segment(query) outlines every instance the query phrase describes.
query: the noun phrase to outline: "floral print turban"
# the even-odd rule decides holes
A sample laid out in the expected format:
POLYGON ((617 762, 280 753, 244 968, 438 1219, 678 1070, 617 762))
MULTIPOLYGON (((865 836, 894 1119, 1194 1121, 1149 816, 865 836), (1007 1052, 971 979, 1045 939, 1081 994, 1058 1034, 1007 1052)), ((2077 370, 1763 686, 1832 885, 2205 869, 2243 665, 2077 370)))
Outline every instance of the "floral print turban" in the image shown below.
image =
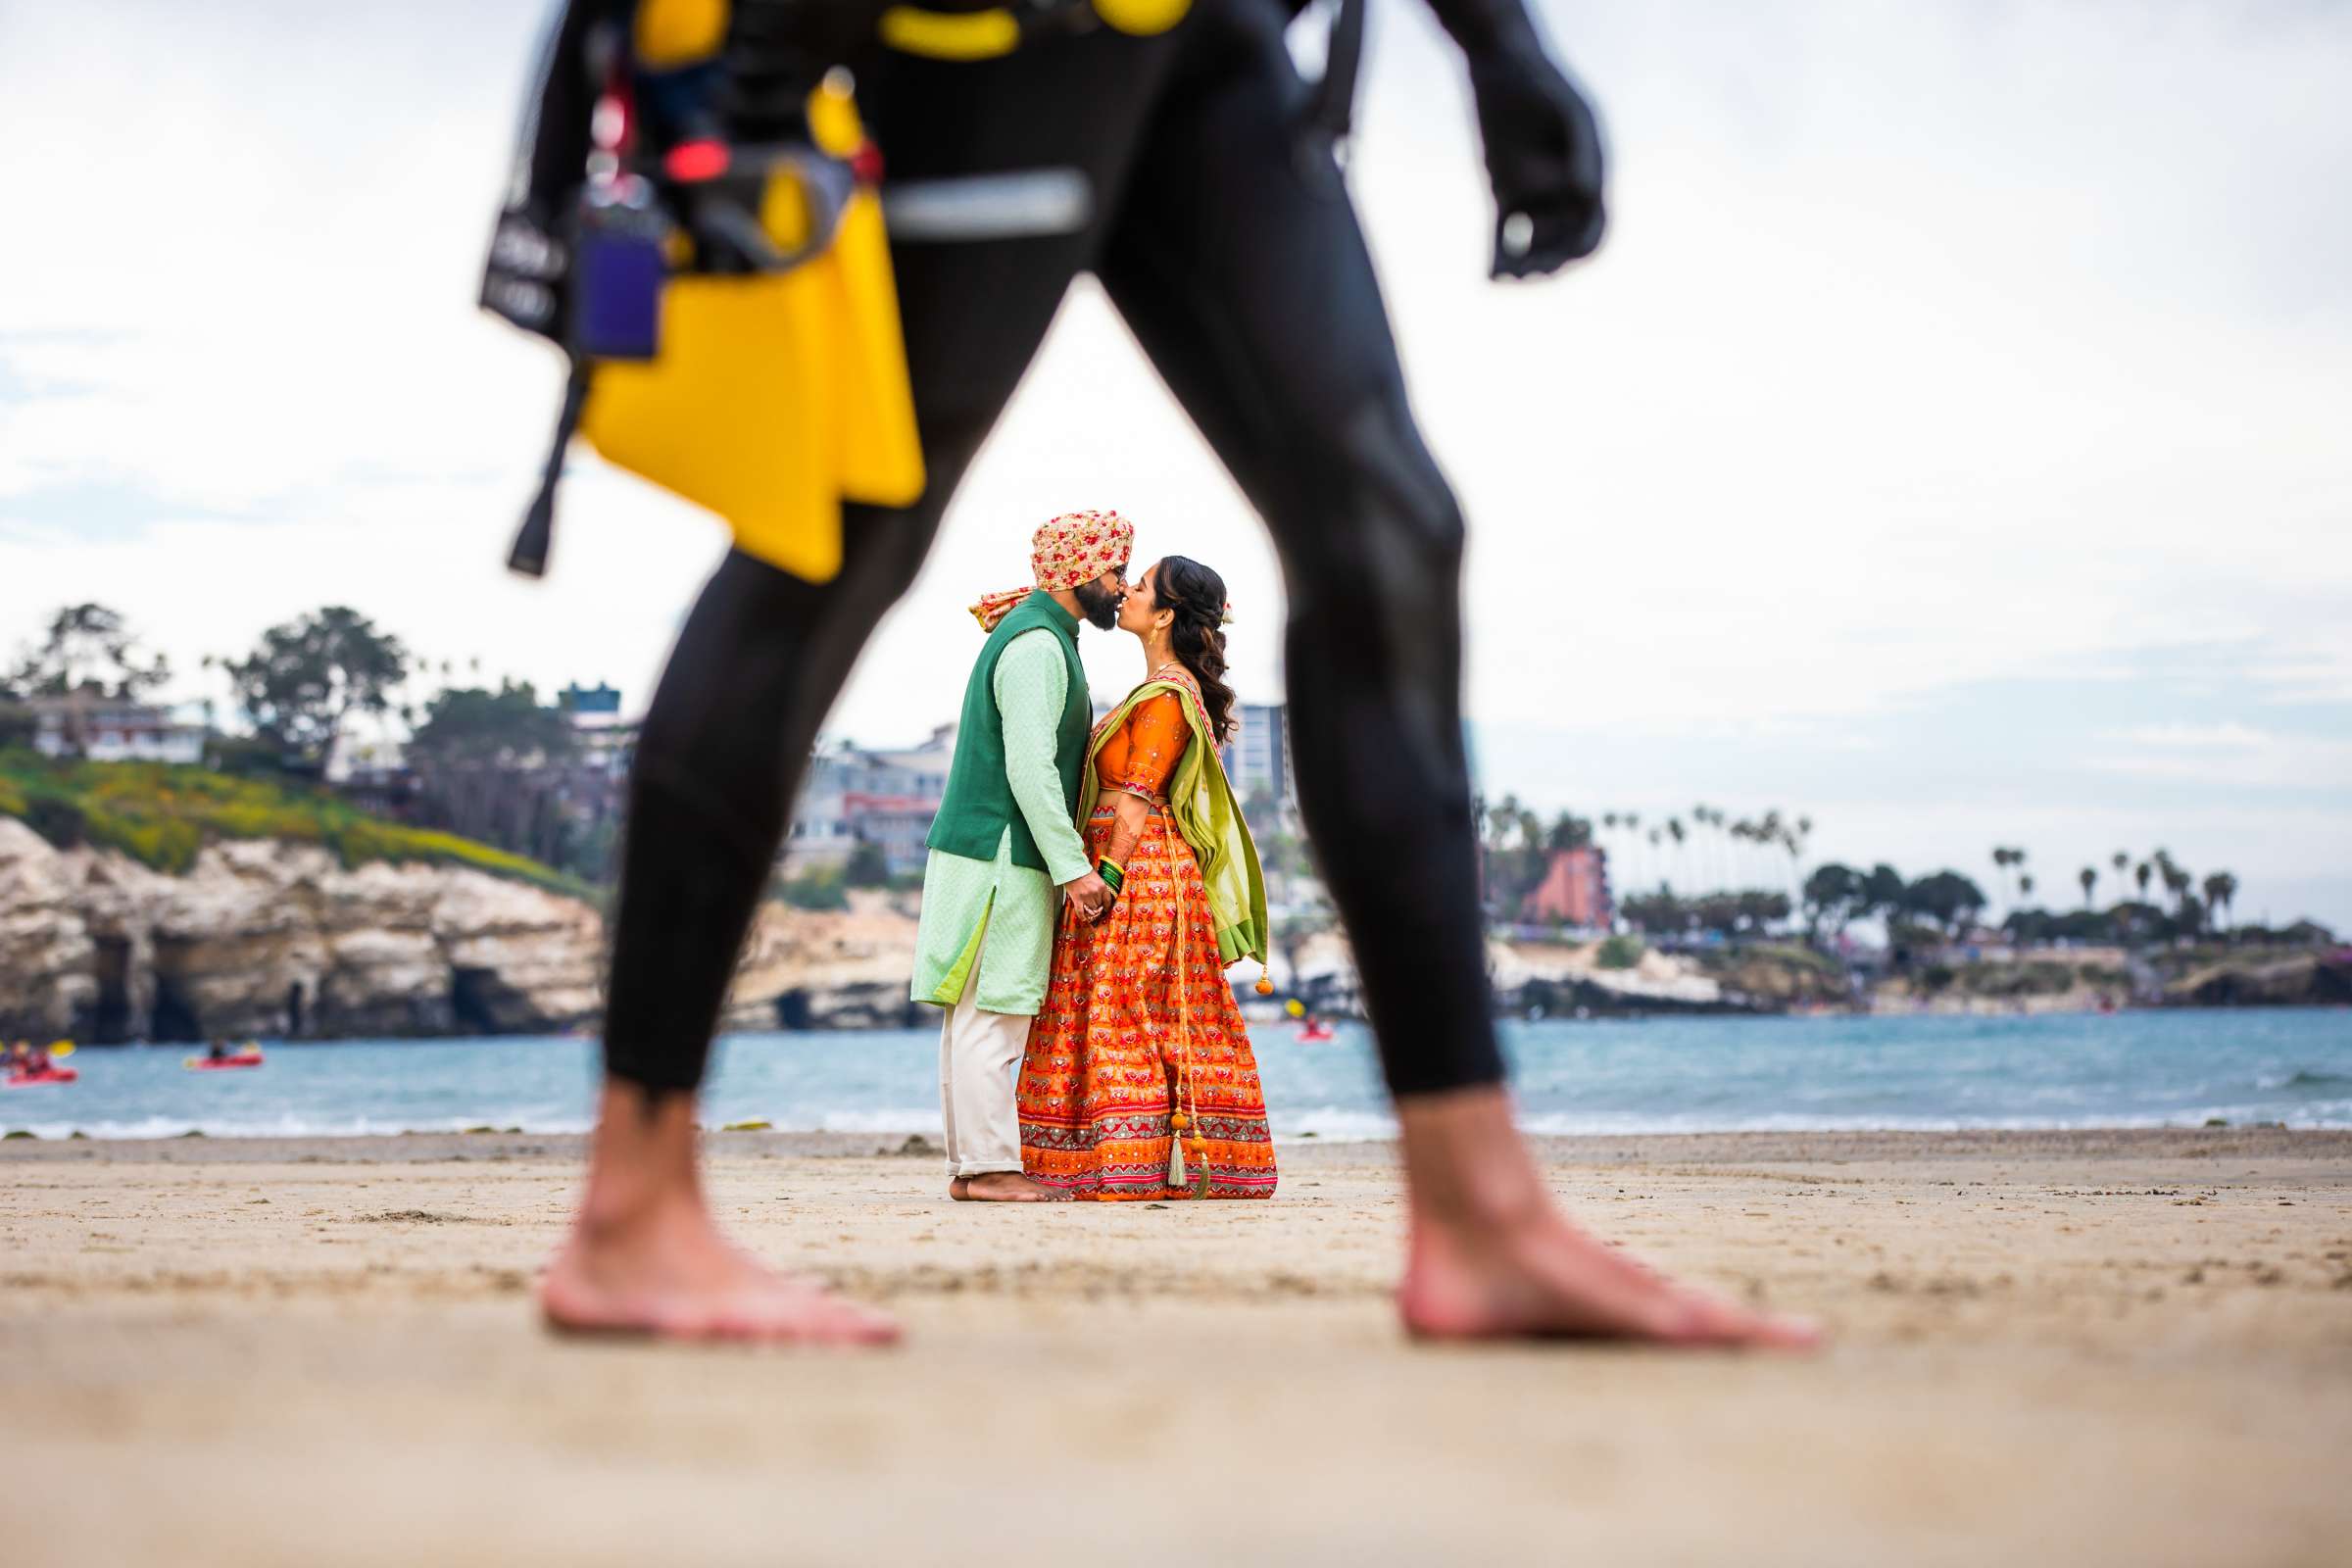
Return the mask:
POLYGON ((984 631, 992 631, 1001 619, 1037 589, 1052 591, 1072 589, 1130 563, 1134 534, 1133 524, 1114 511, 1085 511, 1058 515, 1039 527, 1033 537, 1032 561, 1034 587, 987 595, 969 609, 984 631))

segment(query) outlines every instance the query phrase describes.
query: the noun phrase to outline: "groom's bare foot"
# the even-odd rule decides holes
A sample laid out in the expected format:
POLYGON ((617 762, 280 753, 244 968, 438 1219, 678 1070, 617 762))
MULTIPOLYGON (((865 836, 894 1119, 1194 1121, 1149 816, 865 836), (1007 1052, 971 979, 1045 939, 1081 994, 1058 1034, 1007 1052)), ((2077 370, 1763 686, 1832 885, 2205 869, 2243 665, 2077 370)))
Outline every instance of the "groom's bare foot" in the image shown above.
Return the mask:
POLYGON ((1508 1101, 1497 1088, 1419 1098, 1399 1104, 1413 1207, 1406 1272, 1397 1297, 1404 1327, 1419 1338, 1563 1337, 1631 1340, 1673 1346, 1806 1348, 1818 1343, 1818 1331, 1800 1320, 1759 1313, 1663 1279, 1570 1224, 1550 1201, 1509 1118, 1508 1101))
POLYGON ((540 1282, 540 1303, 547 1322, 558 1330, 678 1339, 878 1345, 896 1341, 899 1330, 891 1318, 830 1296, 822 1287, 770 1270, 724 1241, 708 1211, 696 1174, 691 1098, 679 1095, 649 1106, 642 1090, 611 1083, 592 1149, 589 1185, 571 1233, 540 1282))
POLYGON ((960 1200, 992 1202, 1039 1202, 1067 1200, 1067 1193, 1034 1181, 1021 1172, 985 1172, 968 1178, 958 1178, 951 1187, 951 1197, 960 1200))

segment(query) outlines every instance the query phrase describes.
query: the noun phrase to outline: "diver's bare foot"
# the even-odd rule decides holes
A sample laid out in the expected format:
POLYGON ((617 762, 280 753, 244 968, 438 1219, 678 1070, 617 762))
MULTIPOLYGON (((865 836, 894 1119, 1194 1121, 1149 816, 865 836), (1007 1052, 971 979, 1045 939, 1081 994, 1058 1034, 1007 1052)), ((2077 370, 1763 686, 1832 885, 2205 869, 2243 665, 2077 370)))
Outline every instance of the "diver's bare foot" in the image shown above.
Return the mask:
POLYGON ((833 1297, 814 1284, 776 1273, 728 1244, 715 1227, 700 1190, 695 1161, 692 1099, 681 1094, 649 1102, 645 1092, 617 1082, 610 1084, 592 1148, 589 1185, 570 1235, 548 1267, 540 1286, 541 1310, 551 1327, 571 1332, 630 1334, 681 1340, 724 1340, 869 1346, 894 1342, 900 1333, 893 1319, 833 1297))
MULTIPOLYGON (((1068 1194, 1037 1182, 1018 1172, 1004 1171, 984 1173, 957 1180, 964 1189, 960 1200, 994 1202, 1046 1202, 1066 1200, 1068 1194)), ((951 1197, 956 1196, 952 1185, 951 1197)))
POLYGON ((1763 1314, 1675 1284, 1642 1267, 1572 1225, 1546 1202, 1543 1211, 1514 1224, 1477 1228, 1416 1221, 1397 1299, 1404 1326, 1416 1337, 1438 1339, 1550 1337, 1635 1340, 1673 1346, 1808 1348, 1818 1342, 1816 1330, 1799 1320, 1763 1314))
POLYGON ((1396 1298, 1404 1326, 1417 1337, 1440 1339, 1560 1337, 1632 1340, 1672 1346, 1807 1348, 1818 1343, 1818 1331, 1800 1320, 1758 1313, 1661 1278, 1569 1223, 1554 1207, 1516 1133, 1499 1089, 1416 1098, 1399 1104, 1413 1205, 1406 1273, 1396 1298))
POLYGON ((564 1331, 641 1334, 663 1339, 747 1341, 871 1346, 896 1342, 899 1327, 888 1317, 831 1296, 820 1286, 772 1271, 724 1241, 697 1201, 615 1226, 600 1226, 583 1217, 541 1280, 540 1304, 549 1324, 564 1331))

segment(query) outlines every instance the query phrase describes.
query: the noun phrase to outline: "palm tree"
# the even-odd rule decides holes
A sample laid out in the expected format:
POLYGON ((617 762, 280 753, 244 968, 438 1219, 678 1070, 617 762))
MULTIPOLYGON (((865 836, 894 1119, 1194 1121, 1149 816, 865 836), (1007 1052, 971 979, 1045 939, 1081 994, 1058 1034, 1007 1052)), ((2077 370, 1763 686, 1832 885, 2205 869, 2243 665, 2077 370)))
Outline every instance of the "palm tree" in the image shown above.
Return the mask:
POLYGON ((2144 905, 2153 868, 2147 860, 2140 860, 2133 869, 2133 876, 2136 883, 2140 901, 2144 905))
POLYGON ((2030 897, 2034 891, 2034 879, 2031 874, 2021 874, 2019 881, 2019 888, 2021 899, 2030 897))
POLYGON ((2173 898, 2177 911, 2181 909, 2184 899, 2194 884, 2192 874, 2183 866, 2172 858, 2167 850, 2159 848, 2153 858, 2157 871, 2168 893, 2173 898))
POLYGON ((2120 881, 2128 872, 2132 858, 2127 851, 2118 850, 2111 858, 2111 863, 2120 881))
POLYGON ((2095 866, 2083 865, 2077 875, 2082 889, 2084 906, 2086 911, 2093 907, 2094 898, 2094 890, 2099 874, 2095 866))
POLYGON ((1781 843, 1788 855, 1790 863, 1789 871, 1793 905, 1801 900, 1803 849, 1812 829, 1810 816, 1799 815, 1792 826, 1785 825, 1781 826, 1781 843))
MULTIPOLYGON (((1682 863, 1687 834, 1680 816, 1670 816, 1666 823, 1666 831, 1675 849, 1676 870, 1681 872, 1687 869, 1682 863)), ((1686 876, 1686 885, 1693 883, 1695 879, 1686 876)))
MULTIPOLYGON (((2011 886, 2011 874, 2020 872, 2027 859, 2027 852, 2020 848, 1995 847, 1990 854, 1997 871, 2003 873, 1997 880, 2006 897, 2011 886)), ((2031 890, 2019 886, 2017 896, 2011 896, 2010 901, 2013 906, 2021 893, 2031 890)))
POLYGON ((2202 886, 2208 906, 2227 912, 2233 901, 2238 884, 2233 874, 2226 870, 2219 870, 2204 877, 2202 886))

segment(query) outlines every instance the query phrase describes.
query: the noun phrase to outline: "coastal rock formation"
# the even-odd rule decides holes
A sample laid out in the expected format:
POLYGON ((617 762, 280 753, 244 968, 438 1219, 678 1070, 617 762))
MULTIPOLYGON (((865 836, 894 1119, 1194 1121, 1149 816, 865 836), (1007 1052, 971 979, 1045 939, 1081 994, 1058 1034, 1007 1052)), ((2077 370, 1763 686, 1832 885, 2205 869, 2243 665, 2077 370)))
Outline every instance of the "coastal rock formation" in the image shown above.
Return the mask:
POLYGON ((2257 952, 2199 966, 2165 986, 2162 1000, 2169 1005, 2277 1005, 2352 1004, 2352 954, 2338 949, 2280 956, 2257 952))
POLYGON ((1706 1012, 1740 1009, 1744 1004, 1727 994, 1724 986, 1686 956, 1646 949, 1627 967, 1611 968, 1599 964, 1599 943, 1489 942, 1489 970, 1496 998, 1508 1009, 1539 1015, 1654 1012, 1706 1012))
MULTIPOLYGON (((0 1036, 109 1042, 146 1039, 401 1037, 555 1032, 594 1025, 601 1013, 605 928, 597 908, 579 900, 467 868, 376 862, 349 869, 318 846, 266 840, 212 843, 185 876, 160 873, 111 850, 57 850, 17 819, 0 818, 0 1036)), ((887 1027, 924 1020, 906 997, 917 920, 905 900, 858 891, 846 911, 814 912, 762 905, 733 985, 721 1026, 740 1030, 887 1027)))
MULTIPOLYGON (((1505 1012, 1544 1016, 1677 1012, 1689 1013, 1773 1011, 1845 995, 1841 970, 1827 960, 1796 961, 1774 953, 1715 973, 1697 957, 1645 948, 1623 968, 1603 965, 1599 942, 1494 941, 1487 944, 1489 978, 1497 1006, 1505 1012)), ((1268 970, 1283 991, 1305 999, 1314 1011, 1327 1015, 1352 1015, 1359 1011, 1359 980, 1344 934, 1325 930, 1276 952, 1268 970)))
POLYGON ((469 869, 374 863, 348 870, 322 848, 264 840, 210 844, 184 877, 159 873, 110 850, 56 850, 16 821, 0 820, 0 1032, 53 1032, 89 1040, 386 1036, 561 1030, 593 1018, 598 1009, 602 920, 585 903, 469 869))
POLYGON ((908 1000, 918 917, 899 896, 863 890, 851 892, 848 910, 809 911, 763 904, 746 945, 721 1026, 730 1029, 846 1029, 919 1026, 937 1017, 908 1000))
POLYGON ((0 1036, 54 1038, 71 1033, 76 1020, 92 1010, 99 987, 93 969, 96 949, 74 906, 73 885, 50 846, 20 820, 0 816, 0 1036))

